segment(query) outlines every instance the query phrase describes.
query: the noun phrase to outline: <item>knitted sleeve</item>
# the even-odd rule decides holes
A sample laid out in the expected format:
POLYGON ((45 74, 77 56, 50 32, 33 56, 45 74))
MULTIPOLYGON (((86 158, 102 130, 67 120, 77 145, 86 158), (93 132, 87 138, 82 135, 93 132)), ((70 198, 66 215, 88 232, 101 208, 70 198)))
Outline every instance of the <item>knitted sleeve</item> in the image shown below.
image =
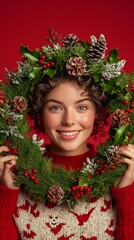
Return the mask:
POLYGON ((134 183, 130 185, 123 188, 112 188, 112 195, 115 200, 117 206, 118 212, 118 220, 116 232, 116 240, 133 240, 134 238, 134 183))
POLYGON ((13 219, 13 215, 15 211, 16 207, 16 204, 19 192, 20 192, 20 190, 16 190, 10 189, 5 186, 1 184, 0 185, 0 239, 5 240, 9 239, 10 236, 10 240, 18 240, 19 238, 18 232, 15 224, 13 219))

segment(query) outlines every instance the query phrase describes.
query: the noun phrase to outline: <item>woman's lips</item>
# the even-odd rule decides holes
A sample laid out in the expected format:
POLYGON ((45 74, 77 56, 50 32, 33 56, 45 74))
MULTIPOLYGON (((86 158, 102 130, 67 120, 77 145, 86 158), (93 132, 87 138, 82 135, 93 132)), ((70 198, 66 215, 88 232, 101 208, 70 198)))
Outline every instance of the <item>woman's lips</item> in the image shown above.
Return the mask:
POLYGON ((56 131, 59 133, 60 137, 64 139, 71 140, 77 137, 80 131, 76 130, 78 131, 56 131))

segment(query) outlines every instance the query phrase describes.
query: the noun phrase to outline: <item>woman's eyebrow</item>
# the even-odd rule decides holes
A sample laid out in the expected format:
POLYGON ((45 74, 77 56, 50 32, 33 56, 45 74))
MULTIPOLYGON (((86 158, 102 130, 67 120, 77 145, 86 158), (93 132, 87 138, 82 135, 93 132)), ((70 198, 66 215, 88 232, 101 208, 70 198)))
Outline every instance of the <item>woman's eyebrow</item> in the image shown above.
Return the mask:
POLYGON ((60 104, 62 104, 64 103, 58 100, 53 99, 49 99, 45 101, 45 104, 49 103, 47 102, 52 102, 60 104))
MULTIPOLYGON (((60 104, 64 104, 64 102, 54 99, 50 99, 46 100, 45 104, 49 103, 47 102, 52 102, 60 104)), ((85 101, 91 101, 90 98, 84 98, 82 99, 81 99, 75 102, 77 105, 77 103, 81 103, 85 101)))
POLYGON ((90 101, 91 103, 91 99, 88 97, 81 99, 75 102, 77 103, 75 104, 80 103, 81 103, 85 101, 90 101))

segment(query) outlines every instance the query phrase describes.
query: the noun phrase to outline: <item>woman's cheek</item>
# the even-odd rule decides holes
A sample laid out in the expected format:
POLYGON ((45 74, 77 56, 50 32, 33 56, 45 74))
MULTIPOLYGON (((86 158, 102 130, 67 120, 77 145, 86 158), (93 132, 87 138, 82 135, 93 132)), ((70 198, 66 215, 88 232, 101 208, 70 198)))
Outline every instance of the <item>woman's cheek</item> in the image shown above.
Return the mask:
POLYGON ((86 116, 82 119, 81 120, 81 125, 85 128, 93 127, 94 125, 94 120, 95 120, 94 116, 90 117, 92 116, 86 116))
POLYGON ((56 127, 58 125, 59 121, 57 117, 55 117, 52 115, 49 116, 48 114, 47 116, 43 118, 44 123, 44 127, 47 127, 51 129, 56 127))

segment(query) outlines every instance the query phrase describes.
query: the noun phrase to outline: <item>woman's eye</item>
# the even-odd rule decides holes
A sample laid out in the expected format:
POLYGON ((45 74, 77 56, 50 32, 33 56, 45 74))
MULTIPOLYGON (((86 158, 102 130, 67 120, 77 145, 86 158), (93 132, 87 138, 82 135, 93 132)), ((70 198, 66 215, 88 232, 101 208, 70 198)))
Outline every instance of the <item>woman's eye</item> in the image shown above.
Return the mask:
POLYGON ((48 109, 51 111, 60 111, 61 109, 61 107, 59 106, 52 106, 48 109))
POLYGON ((88 109, 88 107, 83 105, 81 106, 80 106, 77 108, 81 111, 84 111, 88 109))

